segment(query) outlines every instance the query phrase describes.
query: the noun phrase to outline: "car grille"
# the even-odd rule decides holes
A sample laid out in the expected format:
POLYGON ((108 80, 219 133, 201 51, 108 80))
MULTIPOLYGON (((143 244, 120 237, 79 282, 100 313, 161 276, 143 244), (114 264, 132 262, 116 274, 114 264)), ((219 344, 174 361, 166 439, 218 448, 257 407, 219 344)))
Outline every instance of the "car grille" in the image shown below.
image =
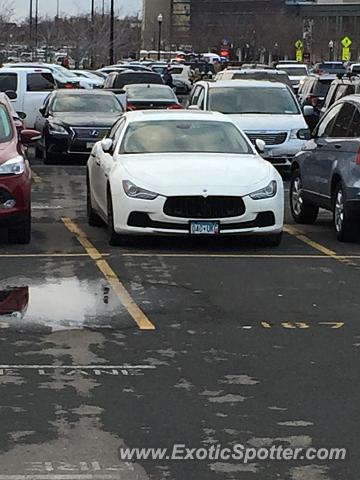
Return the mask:
POLYGON ((0 205, 3 204, 9 200, 12 200, 13 198, 13 197, 6 189, 0 188, 0 205))
POLYGON ((73 130, 76 138, 99 140, 103 138, 108 132, 110 128, 108 127, 73 127, 73 130))
POLYGON ((182 197, 169 197, 166 201, 164 207, 164 213, 169 216, 176 217, 193 219, 204 218, 223 218, 240 216, 245 213, 245 206, 241 197, 232 197, 212 196, 205 198, 201 196, 186 196, 182 197))
POLYGON ((277 145, 281 144, 285 142, 287 137, 287 132, 260 133, 246 132, 247 135, 252 143, 255 144, 255 139, 260 139, 264 141, 266 145, 277 145))

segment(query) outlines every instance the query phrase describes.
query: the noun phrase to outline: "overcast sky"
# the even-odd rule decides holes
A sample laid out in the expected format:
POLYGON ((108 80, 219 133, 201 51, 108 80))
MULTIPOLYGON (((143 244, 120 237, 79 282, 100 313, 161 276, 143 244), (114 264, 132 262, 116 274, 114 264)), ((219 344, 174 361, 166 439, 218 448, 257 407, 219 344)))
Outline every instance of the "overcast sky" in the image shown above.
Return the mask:
MULTIPOLYGON (((91 0, 60 0, 60 11, 64 14, 75 14, 79 12, 89 11, 91 6, 91 0)), ((115 0, 116 8, 118 8, 125 14, 131 14, 136 13, 141 10, 142 0, 115 0)), ((41 15, 56 15, 56 8, 57 0, 39 0, 39 9, 41 15)), ((16 18, 23 18, 28 15, 29 9, 29 0, 12 0, 15 7, 15 14, 16 18)), ((102 8, 102 0, 95 0, 96 5, 99 10, 102 8)), ((110 6, 110 0, 105 0, 105 5, 110 6)), ((35 0, 32 1, 35 5, 35 0)))

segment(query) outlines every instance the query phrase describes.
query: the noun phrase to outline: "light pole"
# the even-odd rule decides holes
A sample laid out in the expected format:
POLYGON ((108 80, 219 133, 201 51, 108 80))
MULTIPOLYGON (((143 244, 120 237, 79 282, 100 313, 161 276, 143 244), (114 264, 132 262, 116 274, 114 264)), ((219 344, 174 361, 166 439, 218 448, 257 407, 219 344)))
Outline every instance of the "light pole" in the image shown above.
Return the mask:
POLYGON ((111 0, 110 5, 110 36, 109 53, 109 57, 110 65, 114 64, 114 0, 111 0))
POLYGON ((57 0, 57 18, 59 18, 60 12, 60 0, 57 0))
POLYGON ((38 20, 39 4, 39 0, 36 0, 35 7, 35 48, 39 47, 38 46, 38 20))
POLYGON ((29 45, 31 48, 32 40, 32 30, 33 12, 33 0, 30 0, 29 20, 29 45))
POLYGON ((95 0, 91 0, 91 40, 92 42, 91 51, 90 66, 93 70, 94 66, 94 52, 95 32, 95 28, 94 24, 95 18, 95 0))
POLYGON ((158 61, 160 61, 161 57, 161 48, 162 30, 163 16, 160 12, 157 18, 158 24, 158 61))
POLYGON ((332 61, 333 59, 334 45, 334 41, 330 40, 328 46, 329 44, 329 60, 332 61))

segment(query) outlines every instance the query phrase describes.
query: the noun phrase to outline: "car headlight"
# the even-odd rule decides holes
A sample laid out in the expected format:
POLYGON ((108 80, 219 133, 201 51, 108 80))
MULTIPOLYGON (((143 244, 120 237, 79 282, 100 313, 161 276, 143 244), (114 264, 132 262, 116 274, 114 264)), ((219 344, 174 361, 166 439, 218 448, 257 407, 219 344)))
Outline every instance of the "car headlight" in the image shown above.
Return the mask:
POLYGON ((24 173, 25 169, 25 162, 23 157, 19 155, 7 161, 1 165, 0 166, 0 175, 20 175, 24 173))
POLYGON ((274 179, 265 187, 252 193, 249 195, 253 200, 266 199, 271 198, 275 196, 277 192, 277 183, 274 179))
POLYGON ((302 129, 295 129, 291 130, 290 135, 290 139, 296 139, 305 140, 309 140, 310 136, 310 130, 306 128, 302 129))
POLYGON ((58 124, 54 123, 49 123, 49 132, 50 134, 53 133, 65 135, 68 135, 68 131, 62 126, 58 124))
POLYGON ((158 194, 141 188, 137 186, 130 181, 128 180, 124 180, 123 183, 123 188, 127 196, 134 198, 148 200, 152 200, 156 199, 159 195, 158 194))

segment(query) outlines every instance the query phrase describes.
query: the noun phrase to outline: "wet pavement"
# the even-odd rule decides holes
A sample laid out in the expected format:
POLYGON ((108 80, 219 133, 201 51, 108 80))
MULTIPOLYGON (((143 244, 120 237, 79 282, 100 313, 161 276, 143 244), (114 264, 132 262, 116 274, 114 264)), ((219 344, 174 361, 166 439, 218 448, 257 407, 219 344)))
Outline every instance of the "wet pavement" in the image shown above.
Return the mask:
POLYGON ((74 165, 45 166, 34 160, 33 241, 27 246, 0 245, 0 480, 218 480, 279 480, 357 480, 360 463, 358 453, 360 392, 358 387, 360 338, 358 285, 360 261, 360 244, 341 244, 335 241, 327 212, 315 226, 294 226, 287 212, 287 231, 280 249, 267 248, 259 241, 233 239, 199 240, 169 238, 138 240, 126 248, 109 247, 105 228, 92 228, 86 225, 85 196, 85 167, 74 165), (340 447, 348 449, 346 461, 255 461, 245 465, 235 461, 208 460, 200 461, 152 460, 120 461, 119 447, 170 447, 179 443, 191 448, 242 444, 247 446, 340 447))

